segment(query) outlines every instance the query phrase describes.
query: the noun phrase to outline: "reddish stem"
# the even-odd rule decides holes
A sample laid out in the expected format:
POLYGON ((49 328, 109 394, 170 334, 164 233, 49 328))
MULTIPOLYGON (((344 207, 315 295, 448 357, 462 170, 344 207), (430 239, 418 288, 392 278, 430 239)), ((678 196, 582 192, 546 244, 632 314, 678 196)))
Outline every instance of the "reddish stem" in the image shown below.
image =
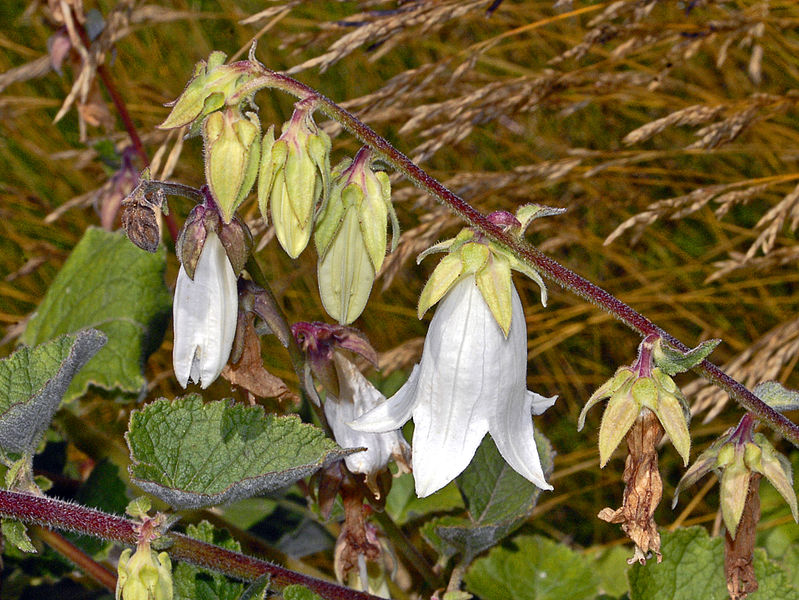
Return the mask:
MULTIPOLYGON (((516 256, 546 277, 608 312, 644 337, 654 335, 662 338, 675 349, 687 353, 688 347, 616 297, 555 261, 534 247, 496 225, 461 198, 446 188, 354 115, 315 90, 286 75, 274 72, 262 66, 263 75, 242 86, 227 102, 232 105, 264 87, 276 88, 300 98, 302 102, 314 102, 317 108, 339 123, 363 143, 371 147, 383 160, 408 177, 414 184, 439 200, 468 224, 489 238, 511 250, 516 256)), ((693 369, 725 391, 744 408, 799 447, 799 427, 781 414, 773 410, 744 386, 706 359, 693 369)))
MULTIPOLYGON (((238 578, 251 581, 266 573, 278 587, 294 584, 304 585, 327 600, 380 600, 376 596, 347 588, 284 568, 266 561, 250 557, 197 540, 178 533, 168 533, 164 537, 172 543, 167 549, 172 557, 238 578)), ((136 529, 137 522, 93 509, 59 500, 4 490, 0 490, 0 515, 39 525, 69 530, 134 546, 137 539, 136 529)))

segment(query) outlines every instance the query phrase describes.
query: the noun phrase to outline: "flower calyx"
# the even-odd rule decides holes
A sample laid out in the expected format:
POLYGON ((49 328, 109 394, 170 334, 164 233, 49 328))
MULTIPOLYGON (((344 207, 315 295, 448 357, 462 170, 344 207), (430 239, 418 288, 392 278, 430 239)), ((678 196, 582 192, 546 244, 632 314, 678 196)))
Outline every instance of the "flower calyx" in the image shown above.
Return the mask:
POLYGON ((173 523, 161 512, 150 518, 146 512, 149 508, 149 501, 141 497, 129 504, 128 513, 140 519, 141 523, 136 527, 137 541, 135 552, 129 548, 123 551, 118 562, 118 575, 115 596, 116 600, 173 600, 172 564, 167 552, 156 553, 152 547, 173 523))
POLYGON ((239 275, 247 262, 253 247, 252 235, 247 225, 235 215, 229 222, 225 222, 216 204, 207 189, 203 188, 206 199, 191 210, 179 235, 176 245, 176 253, 189 278, 194 280, 195 271, 209 233, 215 233, 222 245, 235 275, 239 275))
POLYGON ((329 136, 317 126, 312 117, 313 106, 302 101, 297 103, 291 119, 283 125, 281 136, 275 141, 273 126, 269 128, 263 136, 261 157, 258 175, 258 201, 263 218, 267 221, 267 209, 270 210, 278 241, 290 257, 297 258, 307 245, 310 239, 316 209, 320 201, 323 206, 328 197, 330 188, 330 165, 329 158, 331 143, 329 136))
MULTIPOLYGON (((328 394, 338 397, 341 392, 338 377, 334 364, 334 352, 338 349, 348 350, 363 357, 377 367, 377 353, 361 332, 354 328, 320 322, 296 322, 291 327, 292 334, 300 347, 306 355, 306 372, 308 376, 313 375, 322 385, 328 394)), ((305 388, 313 388, 312 381, 306 380, 312 384, 305 388)))
POLYGON ((619 368, 613 376, 593 393, 582 410, 578 420, 578 431, 582 430, 588 410, 602 400, 610 398, 602 418, 599 434, 600 467, 604 467, 621 441, 645 409, 655 414, 686 465, 689 459, 691 441, 688 426, 690 419, 690 410, 683 395, 671 377, 659 367, 655 366, 653 351, 661 339, 656 336, 648 336, 639 346, 638 357, 633 365, 619 368))
POLYGON ((762 433, 753 433, 755 419, 751 413, 746 413, 737 426, 728 430, 705 450, 683 476, 674 492, 673 507, 677 504, 679 493, 712 471, 720 476, 722 517, 730 535, 734 540, 743 512, 751 478, 755 473, 764 476, 777 490, 789 506, 794 520, 799 521, 799 512, 796 495, 793 489, 793 479, 791 465, 787 458, 778 452, 762 433))
POLYGON ((372 170, 372 154, 369 148, 363 147, 352 161, 345 161, 334 169, 330 197, 317 217, 314 233, 314 238, 319 258, 317 267, 320 294, 325 311, 342 325, 352 323, 365 308, 375 278, 383 263, 387 245, 387 224, 390 216, 392 225, 392 252, 398 242, 399 224, 390 199, 391 188, 389 178, 385 172, 372 170))
MULTIPOLYGON (((471 275, 475 276, 475 282, 497 323, 507 338, 511 322, 511 270, 520 271, 535 281, 540 286, 542 305, 546 306, 547 298, 546 286, 540 274, 503 247, 471 229, 463 229, 456 237, 437 244, 417 256, 417 263, 433 252, 445 252, 449 253, 438 264, 421 293, 418 308, 418 318, 422 317, 426 311, 440 300, 462 279, 471 275)), ((561 213, 563 209, 553 209, 536 205, 525 205, 520 208, 516 216, 506 211, 497 211, 487 215, 489 220, 517 237, 521 237, 526 226, 536 217, 561 213)))
POLYGON ((205 161, 205 173, 210 191, 219 209, 224 222, 230 224, 235 211, 248 195, 254 184, 258 173, 261 155, 261 132, 260 123, 256 114, 251 111, 243 115, 237 107, 229 107, 223 110, 214 112, 205 119, 202 125, 205 161))
POLYGON ((241 61, 225 64, 226 56, 223 52, 213 51, 207 61, 201 61, 196 64, 193 76, 177 99, 167 105, 173 108, 165 121, 157 127, 161 129, 173 129, 200 122, 209 115, 225 106, 228 100, 245 84, 258 75, 257 65, 250 61, 241 61))

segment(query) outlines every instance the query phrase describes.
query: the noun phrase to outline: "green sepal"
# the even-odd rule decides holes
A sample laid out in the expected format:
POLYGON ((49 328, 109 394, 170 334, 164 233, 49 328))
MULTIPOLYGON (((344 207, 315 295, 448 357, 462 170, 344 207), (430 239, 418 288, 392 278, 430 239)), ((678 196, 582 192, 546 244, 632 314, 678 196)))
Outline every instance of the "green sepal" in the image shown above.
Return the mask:
POLYGON ((420 320, 428 309, 439 301, 459 279, 464 269, 460 255, 456 254, 450 254, 443 258, 436 267, 422 291, 420 296, 417 314, 420 320))
POLYGON ((375 173, 368 169, 365 176, 365 194, 361 189, 361 196, 358 214, 363 241, 375 272, 379 272, 386 254, 388 210, 390 203, 390 187, 387 176, 382 172, 375 173), (386 191, 377 174, 382 174, 388 187, 388 197, 386 191))
POLYGON ((661 424, 666 432, 669 436, 675 448, 682 458, 685 466, 689 463, 691 440, 685 415, 681 402, 676 396, 671 394, 661 393, 659 396, 658 408, 656 414, 661 424))
MULTIPOLYGON (((246 198, 249 194, 256 180, 260 168, 261 148, 260 123, 254 113, 248 113, 247 117, 251 122, 257 126, 254 137, 248 142, 248 157, 243 178, 236 201, 234 211, 246 198)), ((251 130, 247 129, 246 131, 240 134, 240 138, 247 139, 251 130)))
POLYGON ((502 256, 492 255, 488 260, 484 267, 477 271, 475 278, 476 284, 482 296, 492 313, 497 323, 507 339, 512 319, 512 292, 511 269, 508 261, 502 256))
POLYGON ((273 148, 275 144, 274 125, 271 124, 263 136, 261 144, 260 159, 258 174, 257 193, 259 209, 266 225, 269 221, 268 216, 268 205, 274 177, 273 160, 273 148))
POLYGON ((736 456, 732 463, 724 469, 721 476, 720 491, 722 514, 723 520, 730 536, 734 539, 743 511, 748 492, 751 473, 744 464, 743 457, 743 452, 736 452, 736 456))
POLYGON ((564 213, 567 208, 558 208, 535 204, 527 204, 520 207, 516 213, 516 219, 520 222, 520 226, 518 232, 514 232, 517 236, 521 236, 526 230, 530 223, 534 220, 543 217, 557 215, 564 213))
POLYGON ((696 347, 684 353, 671 347, 659 337, 653 348, 652 355, 655 365, 668 375, 673 375, 688 371, 703 361, 721 343, 721 339, 712 339, 704 341, 696 347))
POLYGON ((342 190, 340 186, 334 184, 328 201, 317 218, 314 229, 314 240, 320 261, 324 259, 333 241, 336 237, 342 226, 344 219, 345 212, 347 209, 342 199, 342 190))
POLYGON ((754 443, 746 444, 745 455, 745 462, 749 468, 765 476, 790 507, 792 515, 795 521, 799 522, 799 513, 796 494, 794 491, 792 469, 791 465, 785 456, 777 452, 765 436, 761 432, 753 435, 754 443))
POLYGON ((600 467, 604 467, 619 444, 634 423, 640 412, 641 407, 632 394, 633 385, 641 380, 630 379, 617 389, 608 403, 603 415, 600 427, 599 436, 600 467))
POLYGON ((504 253, 508 258, 512 270, 515 270, 525 275, 534 281, 540 287, 541 300, 542 306, 546 307, 548 300, 548 293, 546 284, 540 274, 534 268, 523 262, 510 253, 504 253))
POLYGON ((581 412, 578 419, 578 431, 582 430, 584 426, 587 413, 594 405, 603 400, 610 397, 623 385, 629 380, 633 378, 636 374, 628 367, 620 367, 615 374, 594 392, 586 403, 581 412))
POLYGON ((726 435, 714 441, 694 462, 694 463, 685 473, 680 480, 675 490, 672 502, 672 509, 677 505, 679 493, 686 488, 691 486, 697 482, 706 475, 717 468, 719 451, 722 446, 726 443, 727 439, 726 435))

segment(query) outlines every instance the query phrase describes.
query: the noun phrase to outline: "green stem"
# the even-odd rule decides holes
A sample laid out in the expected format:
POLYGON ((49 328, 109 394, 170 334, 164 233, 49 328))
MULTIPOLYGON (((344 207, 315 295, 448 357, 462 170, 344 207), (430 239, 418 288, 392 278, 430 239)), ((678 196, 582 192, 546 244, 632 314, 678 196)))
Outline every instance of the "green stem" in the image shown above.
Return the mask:
MULTIPOLYGON (((311 88, 288 76, 261 67, 263 74, 242 87, 239 91, 228 99, 228 104, 234 104, 257 91, 267 87, 278 89, 298 97, 302 102, 310 103, 340 124, 363 143, 370 147, 379 158, 403 174, 418 187, 437 199, 465 221, 471 227, 511 251, 522 261, 556 283, 608 312, 644 337, 651 335, 659 336, 676 349, 686 353, 688 347, 616 297, 560 264, 534 247, 492 223, 464 200, 446 188, 354 115, 311 88)), ((799 426, 772 409, 745 387, 709 361, 703 360, 694 370, 725 391, 745 409, 799 447, 799 426)))
MULTIPOLYGON (((267 573, 274 584, 280 587, 295 584, 303 585, 327 600, 379 600, 378 597, 292 571, 283 567, 209 544, 172 531, 164 536, 169 542, 168 551, 172 558, 216 571, 239 579, 252 581, 267 573)), ((134 546, 137 540, 137 522, 89 508, 51 498, 0 490, 0 515, 43 526, 68 530, 134 546)))
POLYGON ((376 511, 371 515, 380 525, 386 535, 405 558, 423 578, 430 588, 435 589, 440 588, 442 584, 441 578, 434 572, 420 552, 411 543, 402 531, 388 514, 383 511, 376 511))

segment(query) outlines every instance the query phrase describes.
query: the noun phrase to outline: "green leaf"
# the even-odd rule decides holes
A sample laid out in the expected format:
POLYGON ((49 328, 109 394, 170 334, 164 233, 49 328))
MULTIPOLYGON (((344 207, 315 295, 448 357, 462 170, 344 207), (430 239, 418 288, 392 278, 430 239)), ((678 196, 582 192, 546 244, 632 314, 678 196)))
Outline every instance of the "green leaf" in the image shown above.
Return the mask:
POLYGON ((147 492, 180 509, 201 507, 231 502, 284 487, 349 454, 340 448, 318 428, 301 422, 297 416, 279 417, 265 413, 261 406, 231 405, 229 399, 203 404, 201 396, 193 394, 176 400, 160 399, 132 413, 126 438, 130 449, 132 464, 129 469, 134 483, 147 492))
POLYGON ((628 574, 630 583, 631 597, 637 600, 694 600, 698 598, 705 600, 726 600, 728 596, 723 569, 724 541, 720 538, 710 538, 706 530, 700 527, 692 527, 670 532, 661 532, 661 549, 663 560, 660 564, 653 560, 648 561, 646 565, 634 564, 628 574))
POLYGON ((653 358, 656 365, 664 372, 669 375, 673 375, 684 372, 689 370, 698 364, 713 352, 716 347, 721 343, 721 339, 711 339, 703 342, 696 347, 684 353, 669 346, 661 340, 658 340, 653 353, 653 358))
POLYGON ((265 574, 259 577, 246 588, 238 600, 263 600, 266 596, 270 583, 269 575, 265 574))
POLYGON ((591 556, 594 571, 598 574, 601 591, 611 597, 618 598, 630 590, 627 579, 627 572, 630 567, 627 561, 630 556, 630 549, 624 546, 617 545, 610 548, 603 549, 593 548, 599 551, 591 556))
POLYGON ((166 248, 152 254, 142 251, 129 242, 123 233, 111 233, 100 229, 90 228, 75 248, 30 320, 20 342, 31 346, 53 339, 59 335, 93 327, 105 333, 109 342, 74 380, 64 398, 68 401, 82 395, 91 384, 108 389, 119 389, 125 392, 138 392, 144 385, 142 367, 147 356, 159 346, 164 333, 171 303, 170 294, 164 282, 166 248))
POLYGON ((423 498, 417 498, 414 489, 414 480, 412 474, 406 473, 393 480, 391 489, 387 497, 385 510, 398 525, 403 525, 414 519, 433 513, 442 512, 464 507, 462 498, 454 482, 449 484, 434 494, 423 498))
POLYGON ((799 392, 792 390, 786 388, 776 381, 767 381, 756 385, 753 390, 753 393, 771 408, 780 412, 790 411, 799 409, 799 392))
POLYGON ((539 536, 520 536, 513 539, 511 544, 493 548, 487 556, 476 561, 467 572, 464 581, 468 590, 483 600, 581 600, 594 598, 598 590, 598 576, 589 561, 566 546, 539 536))
POLYGON ((0 360, 0 447, 6 452, 33 454, 61 402, 63 396, 78 371, 98 352, 105 342, 105 335, 95 330, 87 330, 71 335, 61 336, 51 342, 32 348, 23 347, 7 358, 0 360))
POLYGON ((324 600, 323 598, 304 586, 295 584, 284 587, 283 594, 284 600, 324 600))
POLYGON ((3 540, 25 553, 36 553, 36 549, 33 545, 27 533, 27 528, 22 522, 8 518, 3 518, 0 521, 0 529, 2 532, 3 540))
MULTIPOLYGON (((240 598, 244 589, 244 584, 230 580, 222 574, 199 568, 184 562, 177 562, 174 568, 173 576, 175 600, 236 600, 240 598)), ((241 548, 239 543, 231 537, 227 531, 216 529, 208 521, 202 521, 196 525, 189 525, 185 531, 189 537, 236 552, 240 552, 241 548)))
POLYGON ((759 586, 758 590, 748 596, 746 600, 799 600, 799 591, 791 585, 791 577, 778 563, 769 559, 765 551, 759 547, 754 550, 753 563, 755 573, 759 586))
MULTIPOLYGON (((446 523, 439 521, 435 531, 440 538, 462 553, 464 560, 468 563, 479 553, 493 545, 516 529, 530 514, 535 506, 541 490, 512 469, 502 457, 490 437, 486 435, 469 466, 456 480, 468 512, 468 519, 463 519, 458 523, 446 523)), ((536 430, 535 437, 544 473, 548 475, 553 468, 553 454, 551 446, 546 438, 536 430)))

